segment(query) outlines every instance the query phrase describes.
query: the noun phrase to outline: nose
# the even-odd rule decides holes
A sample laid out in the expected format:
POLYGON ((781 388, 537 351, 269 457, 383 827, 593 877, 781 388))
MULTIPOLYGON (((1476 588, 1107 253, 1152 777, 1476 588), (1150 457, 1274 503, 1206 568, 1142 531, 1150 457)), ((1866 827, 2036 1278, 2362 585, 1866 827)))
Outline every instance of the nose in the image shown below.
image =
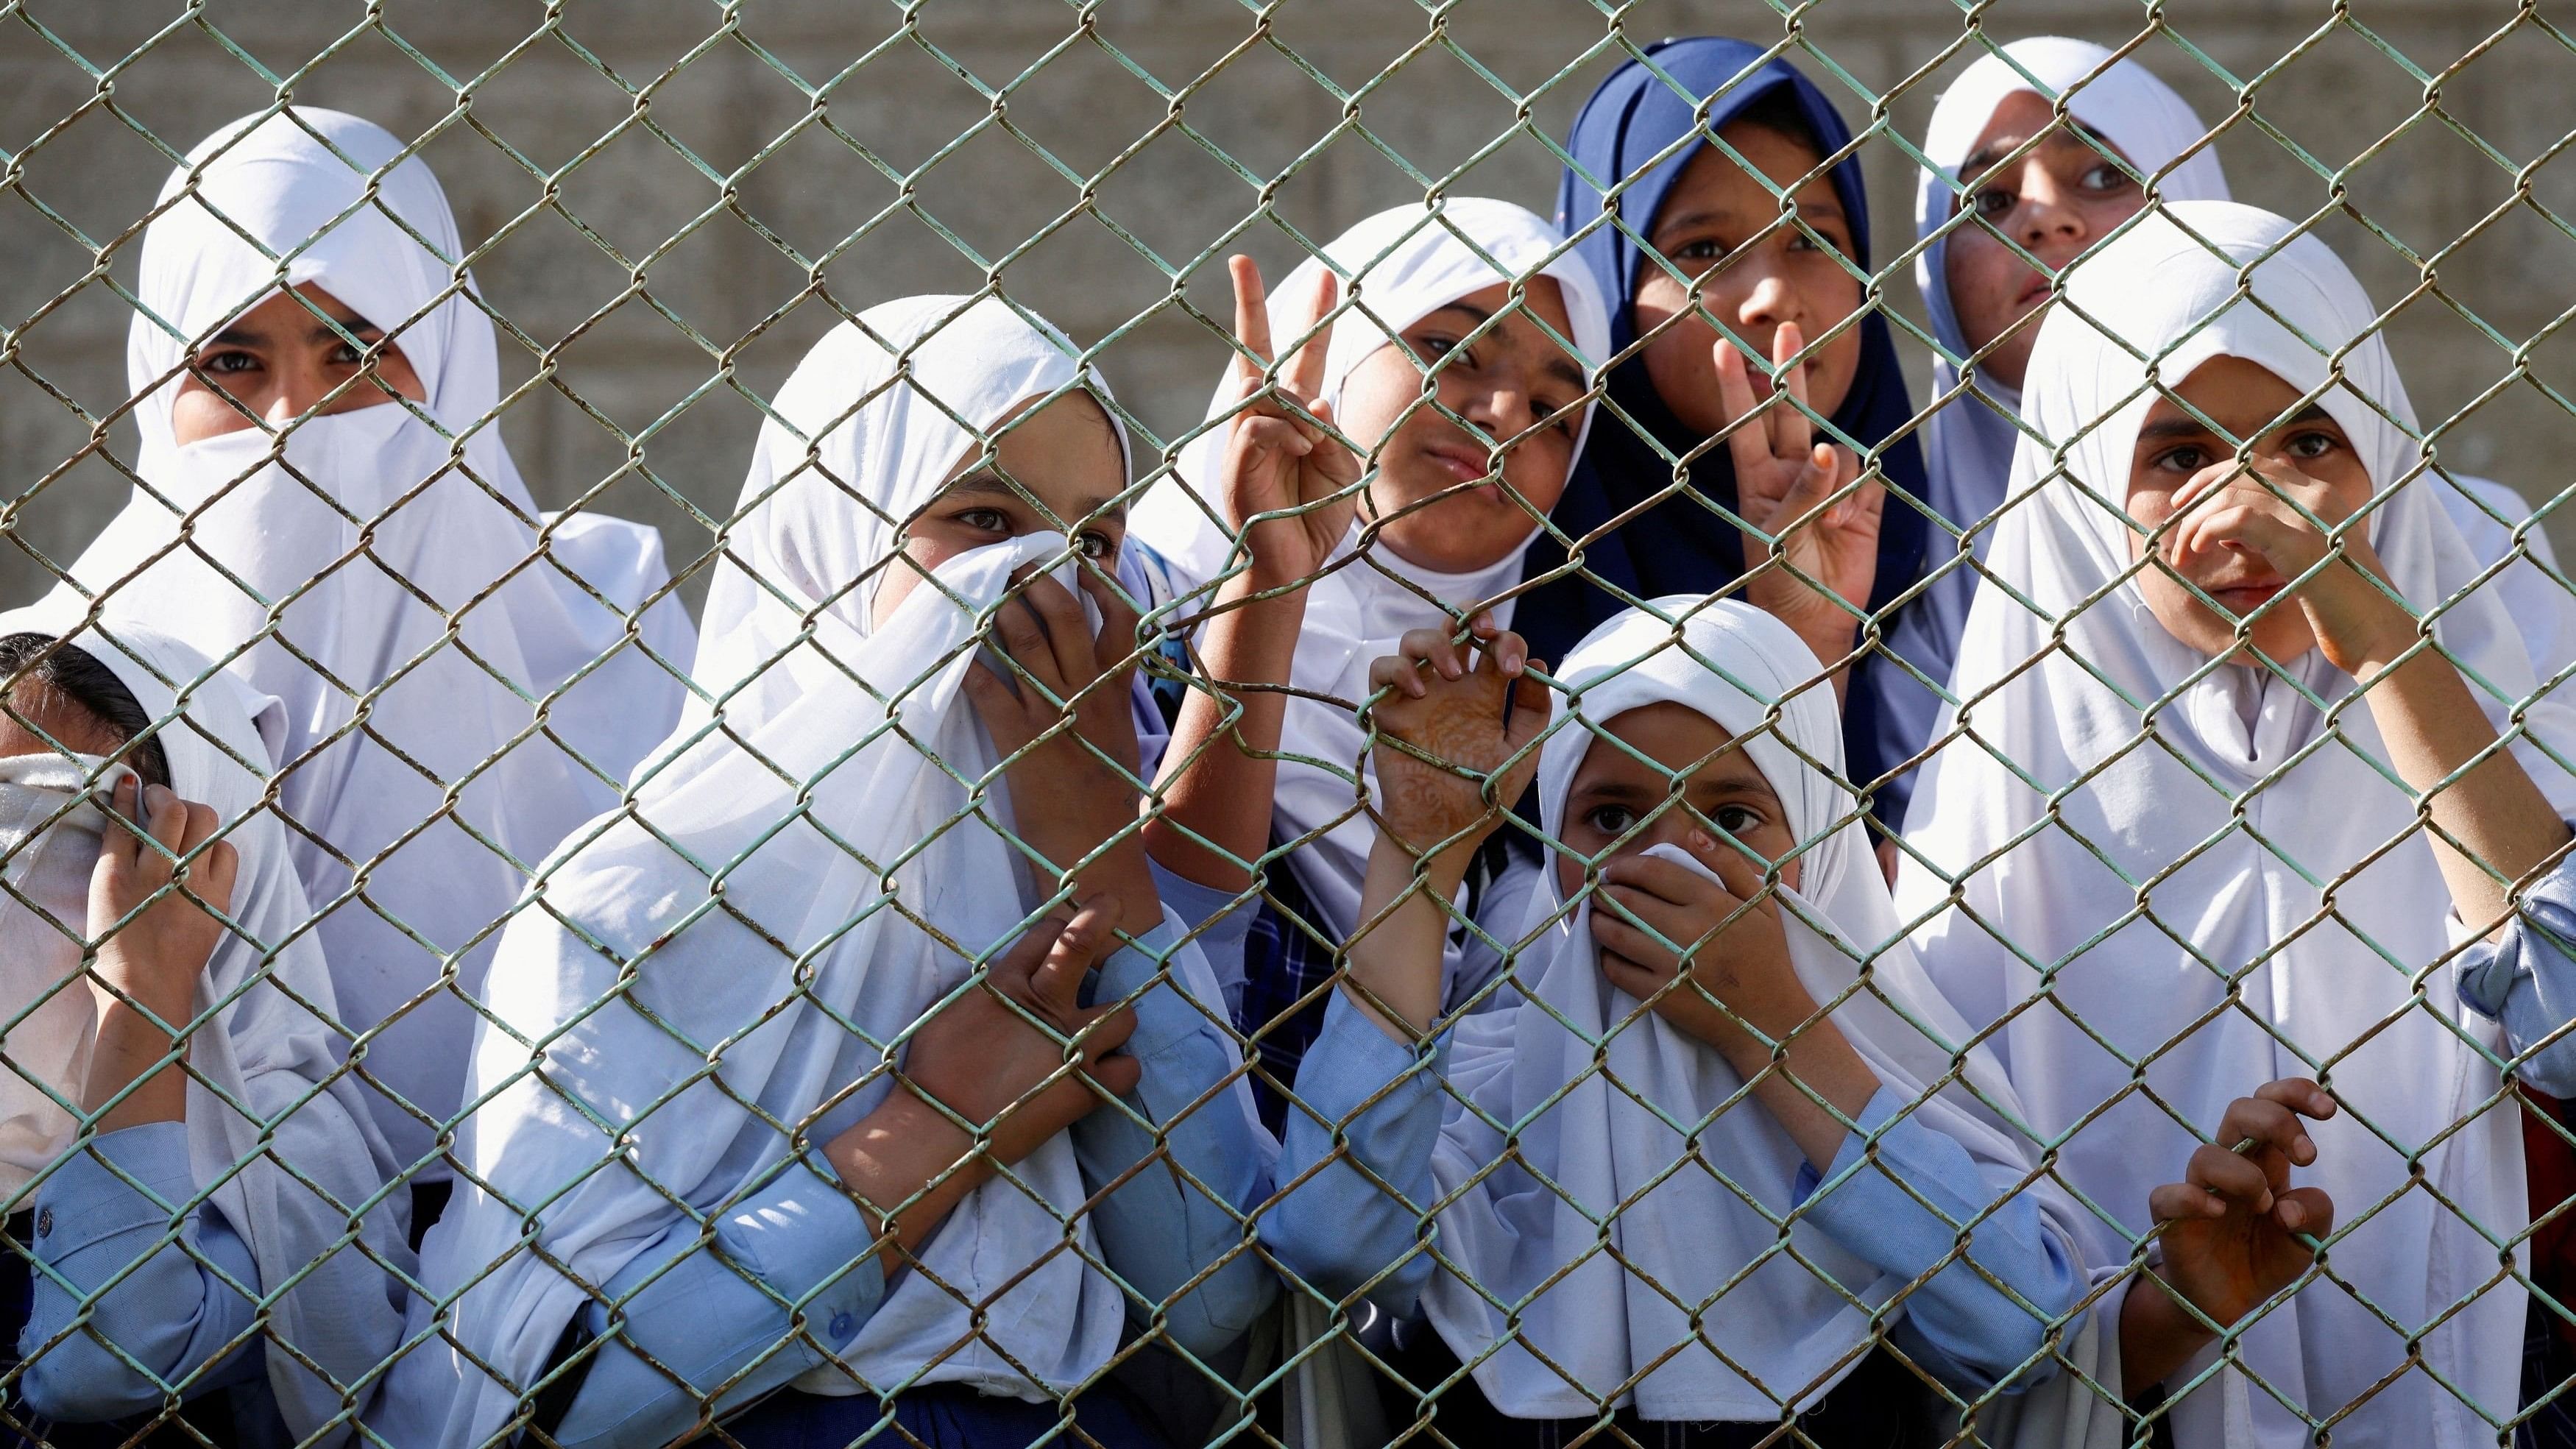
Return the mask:
POLYGON ((2025 249, 2047 260, 2070 259, 2087 241, 2088 231, 2082 212, 2067 189, 2034 160, 2028 165, 2014 215, 2013 234, 2025 249))
MULTIPOLYGON (((330 381, 318 369, 282 364, 271 373, 266 395, 255 400, 245 398, 271 426, 280 426, 314 409, 330 392, 330 381)), ((334 411, 365 402, 354 388, 337 401, 334 411)))
POLYGON ((1535 421, 1530 388, 1524 380, 1510 379, 1480 387, 1471 407, 1462 414, 1485 432, 1492 446, 1499 447, 1528 430, 1535 421))
POLYGON ((1782 323, 1802 320, 1803 300, 1797 288, 1780 268, 1764 259, 1748 258, 1739 268, 1730 268, 1741 275, 1731 279, 1736 284, 1735 330, 1763 356, 1770 355, 1773 334, 1782 323))

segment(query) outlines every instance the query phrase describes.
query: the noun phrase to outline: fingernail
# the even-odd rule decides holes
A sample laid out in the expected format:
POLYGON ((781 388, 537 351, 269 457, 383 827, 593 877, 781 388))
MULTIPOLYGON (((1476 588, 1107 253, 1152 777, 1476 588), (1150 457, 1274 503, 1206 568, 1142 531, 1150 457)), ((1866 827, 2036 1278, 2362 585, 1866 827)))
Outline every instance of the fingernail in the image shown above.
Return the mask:
POLYGON ((1690 836, 1691 842, 1696 846, 1704 850, 1713 850, 1717 842, 1705 832, 1694 830, 1690 836))
POLYGON ((2280 1221, 2285 1227, 2294 1228, 2302 1226, 2306 1220, 2306 1215, 2302 1206, 2295 1202, 2283 1202, 2280 1206, 2278 1216, 2280 1221))

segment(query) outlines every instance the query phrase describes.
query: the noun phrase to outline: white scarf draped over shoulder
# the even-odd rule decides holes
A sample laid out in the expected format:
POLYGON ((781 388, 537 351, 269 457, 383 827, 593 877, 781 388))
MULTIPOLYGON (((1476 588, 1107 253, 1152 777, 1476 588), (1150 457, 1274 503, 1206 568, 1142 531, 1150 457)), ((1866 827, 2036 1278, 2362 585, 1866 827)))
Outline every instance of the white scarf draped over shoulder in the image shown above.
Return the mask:
MULTIPOLYGON (((1326 562, 1327 577, 1311 588, 1292 666, 1273 819, 1274 838, 1295 845, 1286 862, 1336 941, 1357 925, 1360 885, 1374 829, 1358 808, 1360 783, 1371 781, 1368 738, 1355 717, 1370 664, 1414 628, 1445 628, 1519 584, 1526 538, 1482 569, 1447 574, 1413 565, 1364 531, 1365 506, 1349 540, 1326 562)), ((1557 281, 1572 328, 1568 337, 1589 380, 1596 381, 1608 354, 1609 312, 1596 278, 1549 221, 1517 205, 1487 198, 1450 198, 1439 205, 1395 207, 1354 225, 1270 291, 1273 342, 1284 355, 1298 341, 1291 318, 1326 267, 1342 280, 1321 395, 1339 412, 1343 385, 1361 363, 1443 306, 1488 288, 1546 277, 1557 281)), ((1185 616, 1203 608, 1215 581, 1242 563, 1229 527, 1219 471, 1238 398, 1230 374, 1215 390, 1205 431, 1190 442, 1171 475, 1154 483, 1134 513, 1130 532, 1167 561, 1179 592, 1208 591, 1179 609, 1185 616)), ((1570 458, 1578 458, 1593 414, 1587 403, 1570 458)), ((1494 606, 1498 622, 1509 625, 1512 599, 1494 606)))
MULTIPOLYGON (((289 837, 353 1029, 400 1014, 369 1047, 369 1070, 411 1106, 379 1098, 378 1119, 407 1162, 435 1155, 436 1122, 451 1113, 491 931, 537 862, 573 827, 616 801, 619 782, 675 719, 692 631, 675 598, 645 605, 668 581, 654 531, 596 514, 540 515, 501 440, 495 331, 461 262, 464 246, 437 178, 388 131, 350 114, 301 107, 237 121, 201 143, 171 175, 145 238, 127 361, 140 442, 134 497, 70 568, 48 605, 146 624, 182 638, 282 703, 285 734, 279 785, 286 814, 317 838, 289 837), (171 424, 187 361, 225 325, 286 288, 315 284, 386 332, 427 394, 300 420, 280 433, 264 422, 182 446, 171 424), (452 988, 439 981, 449 955, 461 956, 452 988)), ((360 377, 350 396, 383 398, 375 381, 360 377)))
MULTIPOLYGON (((1594 1415, 1604 1402, 1628 1402, 1649 1420, 1777 1420, 1785 1399, 1810 1406, 1857 1364, 1874 1335, 1871 1317, 1905 1288, 1802 1221, 1787 1226, 1804 1156, 1719 1054, 1608 984, 1590 932, 1590 890, 1569 907, 1550 868, 1515 970, 1524 1000, 1464 1020, 1452 1050, 1449 1108, 1434 1158, 1441 1256, 1474 1279, 1440 1271, 1425 1294, 1430 1318, 1500 1412, 1525 1419, 1594 1415)), ((1731 732, 1779 795, 1801 863, 1801 889, 1779 891, 1797 976, 1886 1087, 1916 1101, 1910 1117, 1965 1147, 1997 1192, 2038 1191, 2055 1232, 2074 1243, 2073 1207, 2045 1183, 2023 1189, 2034 1169, 2012 1089, 1922 972, 1901 934, 1854 799, 1841 784, 1842 738, 1835 701, 1812 655, 1783 624, 1747 604, 1673 595, 1608 621, 1555 671, 1571 693, 1571 715, 1543 745, 1538 784, 1546 832, 1559 836, 1573 779, 1604 725, 1647 704, 1681 703, 1731 732)))
MULTIPOLYGON (((2024 397, 2025 421, 2056 448, 2023 441, 2012 488, 2032 500, 2004 518, 1988 560, 1994 576, 1975 597, 1944 728, 1963 732, 1933 758, 1912 815, 1899 898, 1923 961, 1956 1007, 1991 1039, 2035 1125, 2060 1146, 2060 1173, 2111 1219, 2086 1218, 2093 1261, 2121 1262, 2148 1227, 2146 1197, 2215 1132, 2228 1101, 2280 1076, 2321 1076, 2344 1110, 2310 1130, 2321 1154, 2298 1178, 2328 1189, 2339 1208, 2332 1274, 2244 1331, 2240 1362, 2178 1405, 2183 1443, 2235 1442, 2223 1420, 2268 1446, 2307 1442, 2277 1392, 2319 1418, 2346 1410, 2335 1443, 2398 1446, 2493 1443, 2494 1430, 2434 1375, 2497 1416, 2515 1404, 2525 1294, 2498 1266, 2526 1221, 2519 1127, 2495 1068, 2497 1026, 2459 1007, 2450 900, 2417 812, 2353 683, 2310 650, 2281 677, 2208 661, 2157 624, 2131 571, 2133 527, 2124 511, 2140 422, 2167 385, 2219 355, 2253 360, 2316 399, 2354 444, 2376 490, 2365 526, 2397 593, 2422 616, 2493 721, 2568 748, 2576 723, 2555 695, 2529 703, 2535 676, 2514 622, 2488 588, 2463 593, 2481 570, 2436 495, 2412 411, 2369 298, 2325 245, 2278 217, 2240 205, 2179 203, 2094 256, 2042 328, 2024 397), (2424 1366, 2407 1369, 2407 1333, 2421 1332, 2424 1366)), ((2576 808, 2576 782, 2524 740, 2513 751, 2562 813, 2576 808)))
MULTIPOLYGON (((211 807, 239 857, 228 928, 198 981, 193 1008, 210 1019, 189 1038, 185 1128, 192 1179, 252 1252, 260 1292, 278 1295, 255 1339, 283 1420, 297 1438, 340 1444, 374 1391, 376 1369, 401 1341, 401 1273, 411 1272, 405 1193, 379 1197, 396 1166, 346 1062, 348 1037, 336 1022, 332 985, 277 809, 267 802, 272 748, 254 721, 277 703, 254 693, 187 644, 144 627, 115 622, 81 629, 79 612, 40 607, 0 614, 0 634, 64 635, 113 671, 152 721, 178 795, 211 807)), ((4 942, 13 986, 37 973, 65 983, 52 1000, 70 1013, 56 1028, 79 1033, 75 1059, 84 1060, 96 1026, 90 990, 79 981, 81 946, 12 897, 0 912, 14 917, 4 942)), ((97 788, 109 777, 101 761, 48 756, 13 763, 47 766, 65 797, 97 788)), ((49 1156, 78 1150, 70 1116, 55 1108, 49 1156)), ((12 839, 7 867, 14 887, 26 842, 12 839)), ((77 1080, 52 1084, 76 1101, 77 1080)), ((97 834, 79 835, 94 862, 97 834)))
MULTIPOLYGON (((475 1446, 505 1421, 588 1293, 675 1225, 753 1194, 794 1158, 788 1132, 824 1144, 881 1103, 909 1028, 1019 933, 1035 902, 1024 863, 992 824, 1008 808, 992 748, 961 689, 1015 572, 1072 558, 1063 534, 1035 533, 950 558, 878 627, 869 604, 906 521, 1023 405, 1097 384, 1061 335, 993 300, 938 296, 883 304, 819 345, 781 399, 802 438, 763 436, 722 630, 708 632, 709 678, 736 678, 719 729, 692 727, 640 775, 632 807, 581 831, 544 873, 543 906, 513 921, 492 979, 497 1026, 480 1034, 470 1079, 478 1102, 458 1146, 474 1177, 427 1240, 423 1275, 438 1300, 415 1311, 415 1332, 436 1320, 461 1351, 432 1336, 399 1367, 382 1429, 396 1444, 475 1446), (818 475, 810 496, 786 486, 799 473, 818 475)), ((940 1382, 1030 1400, 1079 1384, 1109 1360, 1121 1334, 1122 1294, 1084 1261, 1099 1254, 1071 1141, 1059 1134, 952 1211, 852 1344, 799 1385, 822 1395, 940 1382)), ((1174 972, 1203 1002, 1222 999, 1197 950, 1174 954, 1174 972)))

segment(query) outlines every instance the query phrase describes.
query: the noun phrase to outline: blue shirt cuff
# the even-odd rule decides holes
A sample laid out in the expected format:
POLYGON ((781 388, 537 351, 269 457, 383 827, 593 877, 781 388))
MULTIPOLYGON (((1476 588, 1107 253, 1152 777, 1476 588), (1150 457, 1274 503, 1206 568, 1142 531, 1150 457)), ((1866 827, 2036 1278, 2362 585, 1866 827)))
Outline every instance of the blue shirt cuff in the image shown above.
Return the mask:
POLYGON ((143 1228, 167 1228, 196 1193, 183 1122, 155 1122, 104 1133, 68 1155, 39 1191, 37 1203, 38 1251, 54 1262, 108 1239, 143 1228))

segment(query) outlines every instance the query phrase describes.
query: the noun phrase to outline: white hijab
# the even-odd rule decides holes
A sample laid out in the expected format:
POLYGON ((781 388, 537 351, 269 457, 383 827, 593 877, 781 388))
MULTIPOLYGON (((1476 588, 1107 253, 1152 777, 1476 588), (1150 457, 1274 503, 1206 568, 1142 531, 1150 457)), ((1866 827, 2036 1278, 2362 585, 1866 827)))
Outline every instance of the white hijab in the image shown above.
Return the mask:
MULTIPOLYGON (((1916 205, 1917 239, 1928 239, 1951 222, 1959 207, 1958 173, 2002 102, 2023 91, 2062 101, 2068 114, 2112 144, 2165 202, 2230 199, 2215 146, 2199 144, 2207 131, 2180 96, 2142 65, 2089 42, 2059 37, 2031 37, 1982 55, 1943 92, 1926 132, 1923 153, 1932 166, 1919 176, 1916 205)), ((1926 454, 1937 500, 1961 529, 1975 524, 2001 506, 2018 437, 2019 392, 1981 373, 1973 389, 1945 402, 1930 420, 1926 454)), ((1946 250, 1953 231, 1929 242, 1916 260, 1916 277, 1939 349, 1934 364, 1936 400, 1958 390, 1962 375, 1949 359, 1970 353, 1947 289, 1946 250)), ((1971 540, 1981 556, 1992 529, 1971 540)))
MULTIPOLYGON (((1512 1008, 1470 1016, 1459 1027, 1448 1078, 1454 1094, 1434 1157, 1442 1257, 1464 1272, 1436 1274, 1425 1301, 1434 1325, 1464 1361, 1504 1344, 1475 1368, 1476 1383, 1503 1414, 1524 1418, 1592 1416, 1604 1402, 1630 1402, 1649 1420, 1777 1420, 1784 1400, 1809 1407, 1862 1359, 1872 1320, 1904 1287, 1800 1220, 1783 1229, 1804 1157, 1721 1057, 1607 983, 1589 930, 1590 892, 1568 909, 1551 866, 1514 973, 1527 998, 1512 1008)), ((1602 725, 1649 703, 1680 702, 1734 734, 1779 795, 1802 862, 1802 889, 1779 893, 1796 972, 1885 1086, 1922 1101, 1911 1118, 1957 1140, 2002 1197, 2033 1171, 2010 1087, 1921 971, 1903 938, 1843 773, 1839 713, 1814 658, 1784 625, 1747 604, 1674 595, 1604 623, 1556 671, 1572 693, 1572 714, 1543 745, 1538 784, 1546 832, 1560 836, 1568 792, 1602 725)), ((2072 1206, 2043 1185, 2043 1212, 2072 1247, 2072 1206)))
MULTIPOLYGON (((343 1411, 344 1393, 362 1406, 373 1393, 371 1376, 400 1340, 400 1280, 367 1254, 409 1273, 403 1194, 377 1199, 395 1165, 345 1064, 347 1037, 334 1021, 334 994, 277 810, 265 802, 271 758, 252 713, 274 708, 186 644, 143 628, 110 623, 75 634, 74 642, 116 673, 155 724, 176 792, 213 809, 240 858, 227 933, 197 984, 194 1010, 213 1019, 189 1038, 186 1128, 192 1179, 251 1249, 262 1293, 282 1293, 268 1314, 260 1347, 282 1417, 299 1439, 319 1432, 343 1411)), ((0 972, 21 1012, 31 985, 52 983, 47 1035, 70 1034, 37 1046, 65 1056, 64 1073, 26 1102, 32 1083, 9 1078, 12 1192, 48 1160, 79 1149, 72 1113, 96 1023, 91 991, 81 982, 88 874, 108 819, 90 799, 127 771, 95 757, 47 754, 0 762, 0 794, 12 826, 0 840, 0 866, 13 892, 0 902, 0 972), (29 1144, 21 1130, 50 1130, 50 1142, 29 1144)), ((76 615, 29 608, 0 616, 0 635, 35 631, 55 638, 76 615)), ((350 1433, 345 1419, 320 1440, 337 1444, 350 1433)))
MULTIPOLYGON (((997 760, 961 689, 1015 570, 1070 557, 1062 534, 1033 534, 950 559, 880 627, 869 627, 867 601, 899 535, 864 519, 909 517, 1016 408, 1088 383, 1062 338, 992 301, 923 297, 872 308, 859 319, 887 348, 839 333, 818 346, 797 393, 834 432, 840 503, 765 510, 753 555, 762 569, 811 570, 836 600, 816 613, 815 656, 754 726, 735 718, 641 778, 631 810, 584 831, 546 871, 545 910, 522 913, 505 935, 491 998, 500 1024, 481 1033, 459 1153, 492 1191, 466 1187, 428 1240, 415 1333, 437 1320, 464 1353, 431 1338, 397 1368, 380 1430, 400 1445, 477 1445, 504 1422, 586 1296, 684 1216, 717 1212, 795 1167, 786 1128, 819 1146, 881 1103, 910 1026, 966 983, 976 962, 1014 939, 1035 903, 1023 864, 990 823, 1008 803, 998 783, 974 794, 997 760), (910 354, 914 384, 886 387, 899 354, 910 354)), ((1028 1400, 1077 1385, 1108 1361, 1121 1333, 1122 1295, 1084 1262, 1099 1255, 1071 1142, 1060 1135, 957 1207, 837 1364, 799 1381, 817 1394, 946 1382, 1028 1400)), ((1205 1003, 1221 1000, 1202 956, 1191 946, 1173 956, 1175 974, 1205 1003)), ((774 651, 709 634, 715 657, 750 660, 774 651)), ((765 461, 753 468, 752 501, 774 477, 765 461)))
MULTIPOLYGON (((1297 845, 1286 860, 1335 939, 1345 939, 1357 923, 1360 886, 1374 830, 1359 807, 1359 786, 1370 782, 1368 734, 1358 724, 1355 707, 1368 695, 1367 668, 1412 628, 1451 628, 1464 613, 1519 584, 1526 538, 1481 569, 1452 575, 1414 566, 1383 544, 1361 547, 1363 516, 1310 592, 1292 667, 1273 820, 1275 838, 1297 845)), ((1596 278, 1550 223, 1516 204, 1484 198, 1452 198, 1439 205, 1394 207, 1353 226, 1270 291, 1273 340, 1284 354, 1296 344, 1291 316, 1327 266, 1342 279, 1342 299, 1326 361, 1322 398, 1339 412, 1342 386, 1361 363, 1438 308, 1492 286, 1544 276, 1557 280, 1572 327, 1569 337, 1589 378, 1596 379, 1608 353, 1609 315, 1596 278)), ((1234 547, 1218 473, 1237 395, 1228 375, 1210 403, 1208 428, 1186 447, 1172 476, 1153 485, 1131 519, 1131 532, 1169 562, 1183 592, 1197 591, 1226 573, 1234 547)), ((1593 412, 1587 403, 1569 459, 1578 458, 1593 412)), ((1497 621, 1508 625, 1513 599, 1495 606, 1497 621)))
MULTIPOLYGON (((2374 1390, 2405 1359, 2405 1343, 2341 1284, 2412 1329, 2479 1295, 2423 1338, 2425 1362, 2492 1414, 2515 1404, 2524 1291, 2499 1275, 2498 1248, 2526 1224, 2520 1137, 2510 1097, 2498 1107, 2497 1027, 2460 1009, 2449 960, 2452 901, 2365 704, 2315 650, 2268 682, 2184 647, 2155 621, 2133 576, 2124 506, 2137 428, 2157 396, 2141 354, 2170 380, 2221 354, 2252 359, 2302 390, 2324 386, 2334 352, 2343 382, 2320 397, 2380 488, 2368 532, 2399 593, 2419 611, 2450 601, 2480 570, 2419 468, 2414 417, 2368 298, 2328 248, 2278 217, 2230 203, 2180 203, 2088 262, 2037 341, 2024 406, 2030 426, 2062 444, 2063 464, 2028 440, 2017 457, 2012 491, 2036 490, 1999 527, 1988 567, 2033 607, 1990 583, 1975 597, 1945 725, 1967 731, 1928 767, 1908 839, 1942 874, 1908 860, 1898 894, 1922 958, 1953 1003, 1979 1027, 2010 1017, 1991 1039, 2041 1132, 2062 1142, 2059 1171, 2118 1225, 2087 1218, 2093 1261, 2122 1261, 2147 1227, 2147 1199, 2217 1127, 2227 1102, 2278 1076, 2323 1074, 2345 1110, 2310 1128, 2321 1160, 2299 1176, 2330 1191, 2339 1210, 2332 1274, 2244 1332, 2241 1365, 2320 1419, 2369 1394, 2333 1432, 2338 1445, 2492 1443, 2493 1429, 2419 1369, 2374 1390)), ((2435 634, 2501 728, 2534 686, 2514 622, 2483 588, 2443 610, 2435 634)), ((2305 1443, 2304 1426, 2233 1368, 2178 1406, 2183 1443, 2222 1441, 2221 1415, 2250 1414, 2261 1444, 2305 1443)), ((2562 812, 2576 808, 2576 782, 2524 742, 2514 752, 2562 812)), ((2529 731, 2564 751, 2576 723, 2553 697, 2527 706, 2529 731)))
MULTIPOLYGON (((417 1109, 377 1099, 378 1120, 407 1162, 434 1153, 435 1121, 452 1113, 491 927, 565 831, 615 802, 619 781, 674 719, 681 688, 670 672, 625 643, 632 611, 667 578, 651 531, 591 515, 565 520, 548 535, 489 415, 500 400, 493 330, 456 262, 463 246, 436 177, 381 127, 341 112, 301 108, 231 124, 196 148, 168 181, 144 245, 128 365, 141 441, 134 498, 71 568, 48 603, 170 629, 284 705, 283 806, 302 831, 292 843, 352 1029, 392 1020, 368 1047, 368 1070, 417 1109), (220 327, 285 286, 324 287, 397 342, 428 395, 425 408, 394 401, 302 421, 281 437, 260 425, 180 446, 170 424, 185 360, 220 327), (532 705, 614 652, 545 709, 532 705), (457 955, 454 986, 440 981, 448 954, 457 955)), ((643 636, 677 665, 688 627, 674 600, 645 611, 643 636)))

